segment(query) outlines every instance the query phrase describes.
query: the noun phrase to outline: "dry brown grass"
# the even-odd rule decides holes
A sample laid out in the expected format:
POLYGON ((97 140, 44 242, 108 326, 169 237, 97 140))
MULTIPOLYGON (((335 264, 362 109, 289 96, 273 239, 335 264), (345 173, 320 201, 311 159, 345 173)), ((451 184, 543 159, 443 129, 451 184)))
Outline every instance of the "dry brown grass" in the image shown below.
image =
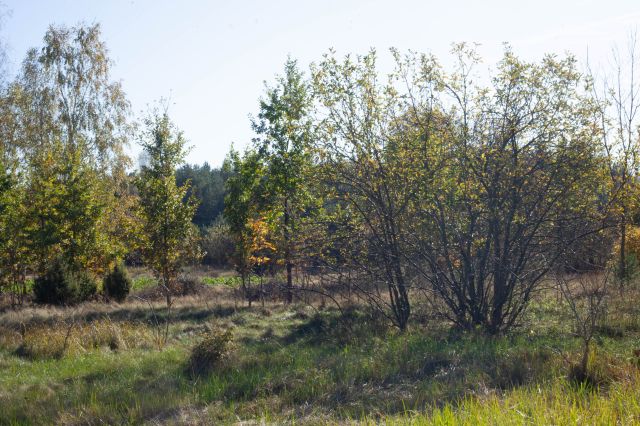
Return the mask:
POLYGON ((79 323, 68 321, 57 321, 52 324, 43 324, 25 328, 21 335, 21 343, 17 350, 20 355, 32 359, 39 359, 58 358, 68 355, 76 355, 92 350, 103 348, 107 348, 113 351, 135 348, 148 348, 152 346, 152 334, 147 325, 124 322, 114 322, 106 318, 88 323, 79 323))
MULTIPOLYGON (((129 297, 126 302, 120 304, 106 303, 93 301, 83 303, 72 308, 65 307, 47 306, 33 304, 24 306, 18 309, 5 311, 0 314, 0 324, 15 329, 21 328, 25 325, 32 325, 55 322, 60 320, 79 319, 93 320, 105 317, 110 317, 115 320, 135 320, 152 310, 162 311, 166 306, 164 299, 155 300, 142 297, 129 297)), ((173 300, 172 310, 189 309, 195 310, 235 306, 231 289, 225 288, 212 288, 205 294, 200 294, 178 297, 173 300)))

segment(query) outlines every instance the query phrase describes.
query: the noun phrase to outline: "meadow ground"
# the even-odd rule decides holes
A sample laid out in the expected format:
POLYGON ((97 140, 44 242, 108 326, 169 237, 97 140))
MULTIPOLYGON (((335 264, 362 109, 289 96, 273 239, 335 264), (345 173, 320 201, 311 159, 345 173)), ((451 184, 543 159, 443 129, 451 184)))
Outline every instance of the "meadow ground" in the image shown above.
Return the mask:
POLYGON ((640 424, 640 372, 634 350, 640 348, 640 322, 634 290, 611 302, 604 325, 599 329, 592 358, 593 374, 591 382, 579 384, 567 377, 580 355, 580 342, 572 333, 571 318, 552 293, 535 300, 522 326, 507 335, 495 337, 453 331, 449 325, 423 314, 404 335, 386 326, 382 320, 356 304, 339 310, 329 304, 294 304, 286 307, 281 302, 255 303, 250 308, 232 296, 238 281, 228 274, 216 277, 198 276, 203 288, 196 294, 177 298, 169 313, 160 299, 149 300, 153 288, 142 271, 136 278, 135 292, 121 305, 96 301, 71 308, 45 308, 30 306, 17 310, 5 309, 0 315, 0 424, 256 424, 267 423, 316 424, 350 423, 427 424, 640 424), (213 332, 231 329, 234 336, 224 356, 208 372, 194 369, 191 349, 213 332))

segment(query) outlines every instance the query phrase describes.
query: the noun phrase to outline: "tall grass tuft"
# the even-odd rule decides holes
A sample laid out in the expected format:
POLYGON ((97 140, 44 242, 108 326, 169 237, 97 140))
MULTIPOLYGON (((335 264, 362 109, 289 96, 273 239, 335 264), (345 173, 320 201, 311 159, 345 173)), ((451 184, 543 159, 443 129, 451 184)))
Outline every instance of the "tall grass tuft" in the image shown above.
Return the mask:
POLYGON ((112 322, 108 318, 88 323, 78 323, 71 321, 57 321, 52 324, 39 325, 27 328, 23 332, 22 342, 17 350, 17 354, 28 359, 41 359, 60 358, 66 355, 75 355, 99 348, 107 348, 113 351, 142 347, 151 347, 152 335, 147 326, 127 322, 121 323, 112 322))

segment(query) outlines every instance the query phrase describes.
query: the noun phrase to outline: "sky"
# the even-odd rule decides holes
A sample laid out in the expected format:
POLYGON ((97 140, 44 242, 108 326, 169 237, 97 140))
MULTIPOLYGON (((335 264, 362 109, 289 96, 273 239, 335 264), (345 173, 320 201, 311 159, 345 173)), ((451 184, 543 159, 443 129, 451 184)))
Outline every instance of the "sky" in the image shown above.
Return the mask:
MULTIPOLYGON (((504 43, 508 42, 518 55, 528 60, 538 60, 546 53, 573 53, 584 63, 587 56, 595 69, 607 69, 614 45, 624 48, 630 33, 637 30, 640 22, 640 0, 533 1, 463 0, 368 1, 362 0, 209 0, 0 0, 9 12, 0 33, 9 47, 10 70, 16 74, 28 48, 42 46, 42 38, 50 24, 73 26, 81 22, 101 24, 103 35, 113 61, 112 78, 121 81, 135 114, 139 116, 162 97, 170 99, 170 117, 184 133, 192 148, 186 160, 191 163, 221 165, 232 144, 238 149, 245 147, 253 136, 249 116, 257 114, 260 97, 264 94, 265 84, 281 73, 288 55, 298 60, 303 70, 333 47, 339 54, 363 54, 373 47, 379 52, 382 71, 391 64, 389 47, 435 54, 446 67, 451 43, 466 41, 480 44, 479 51, 488 67, 500 58, 504 43)), ((133 146, 131 150, 133 156, 140 150, 133 146)))

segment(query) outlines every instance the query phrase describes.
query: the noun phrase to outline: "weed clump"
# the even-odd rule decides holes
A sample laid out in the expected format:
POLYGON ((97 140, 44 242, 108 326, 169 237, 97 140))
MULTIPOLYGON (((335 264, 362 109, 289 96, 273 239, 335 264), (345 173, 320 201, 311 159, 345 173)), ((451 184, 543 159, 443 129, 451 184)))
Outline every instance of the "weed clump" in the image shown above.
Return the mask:
POLYGON ((91 275, 85 271, 81 271, 75 270, 61 260, 57 260, 50 265, 42 276, 35 278, 33 290, 35 302, 40 304, 63 305, 72 305, 87 300, 95 294, 97 290, 97 286, 95 281, 91 275))
POLYGON ((203 376, 208 374, 221 364, 228 355, 231 349, 231 345, 233 338, 232 330, 228 328, 224 330, 217 328, 210 331, 203 340, 193 347, 188 361, 187 372, 193 377, 203 376))
POLYGON ((124 266, 120 264, 116 264, 114 268, 105 276, 103 283, 103 288, 106 296, 110 299, 114 300, 119 303, 125 300, 130 291, 132 284, 131 280, 128 275, 124 266))

